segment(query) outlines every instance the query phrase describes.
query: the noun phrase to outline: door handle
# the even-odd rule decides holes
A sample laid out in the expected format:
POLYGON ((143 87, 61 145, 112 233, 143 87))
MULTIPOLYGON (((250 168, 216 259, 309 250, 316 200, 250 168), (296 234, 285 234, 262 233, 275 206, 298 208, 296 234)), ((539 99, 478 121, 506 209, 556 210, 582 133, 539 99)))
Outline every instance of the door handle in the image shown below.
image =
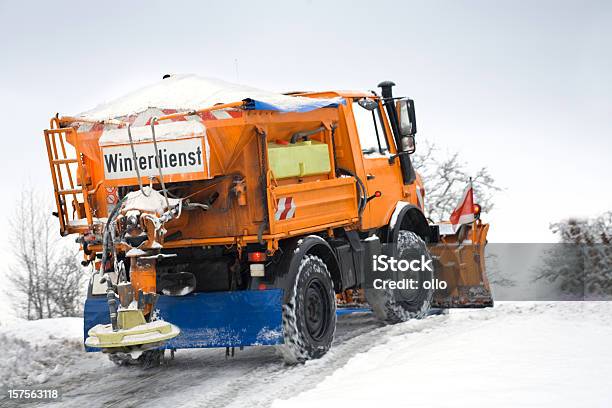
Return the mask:
POLYGON ((372 180, 376 178, 375 175, 371 174, 366 174, 366 179, 368 180, 372 180))

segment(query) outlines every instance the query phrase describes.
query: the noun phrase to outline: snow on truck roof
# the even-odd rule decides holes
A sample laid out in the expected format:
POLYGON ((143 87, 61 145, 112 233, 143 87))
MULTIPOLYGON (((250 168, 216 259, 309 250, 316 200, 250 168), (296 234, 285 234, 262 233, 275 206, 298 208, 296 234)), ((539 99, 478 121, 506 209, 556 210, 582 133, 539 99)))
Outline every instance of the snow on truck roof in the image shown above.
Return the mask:
POLYGON ((336 106, 343 103, 343 99, 339 97, 322 99, 288 95, 262 90, 247 86, 230 83, 222 80, 202 77, 191 74, 184 74, 171 76, 137 90, 87 111, 81 113, 75 116, 85 119, 101 121, 139 113, 151 108, 164 109, 175 109, 179 111, 197 110, 210 107, 216 104, 246 101, 245 108, 255 110, 271 110, 283 112, 305 112, 320 108, 336 106))

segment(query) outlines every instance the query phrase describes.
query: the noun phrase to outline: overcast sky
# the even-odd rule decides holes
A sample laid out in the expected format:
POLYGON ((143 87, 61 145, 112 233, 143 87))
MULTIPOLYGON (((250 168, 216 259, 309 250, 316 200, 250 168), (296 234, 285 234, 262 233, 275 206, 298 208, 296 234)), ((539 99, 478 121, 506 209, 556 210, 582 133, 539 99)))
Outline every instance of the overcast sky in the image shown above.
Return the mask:
POLYGON ((497 197, 495 209, 483 217, 491 223, 490 240, 497 242, 545 242, 555 239, 547 229, 550 222, 570 216, 593 216, 612 208, 611 172, 612 100, 612 2, 515 1, 424 2, 350 1, 141 2, 137 1, 91 3, 58 1, 37 3, 0 0, 0 91, 2 198, 0 209, 5 216, 0 225, 4 229, 20 189, 26 184, 51 193, 51 181, 42 132, 55 112, 74 114, 160 79, 164 73, 195 73, 273 90, 373 89, 380 80, 393 79, 398 85, 395 92, 416 99, 420 143, 428 139, 451 151, 459 150, 473 168, 486 165, 505 191, 497 197))

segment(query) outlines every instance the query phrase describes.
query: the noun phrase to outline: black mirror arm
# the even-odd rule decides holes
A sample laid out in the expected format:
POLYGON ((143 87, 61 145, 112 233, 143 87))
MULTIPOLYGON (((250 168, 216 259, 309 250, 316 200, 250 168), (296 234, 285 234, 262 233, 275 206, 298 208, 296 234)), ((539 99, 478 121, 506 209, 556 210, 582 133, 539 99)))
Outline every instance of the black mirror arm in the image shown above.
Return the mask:
POLYGON ((412 152, 404 151, 396 154, 392 155, 388 158, 389 164, 391 165, 395 164, 395 159, 398 157, 411 154, 411 153, 412 152))

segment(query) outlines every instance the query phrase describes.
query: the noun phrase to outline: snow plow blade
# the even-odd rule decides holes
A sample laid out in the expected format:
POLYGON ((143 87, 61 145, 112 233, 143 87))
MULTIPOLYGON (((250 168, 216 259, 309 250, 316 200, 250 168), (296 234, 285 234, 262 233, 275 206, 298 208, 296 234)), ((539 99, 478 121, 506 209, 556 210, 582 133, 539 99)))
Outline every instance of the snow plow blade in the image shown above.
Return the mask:
MULTIPOLYGON (((256 345, 271 345, 283 343, 282 318, 282 290, 278 289, 271 290, 197 293, 179 297, 160 295, 156 305, 156 313, 164 322, 168 322, 180 329, 179 335, 166 341, 160 348, 173 349, 197 348, 232 347, 256 345)), ((87 339, 89 331, 97 325, 105 325, 110 323, 108 308, 105 296, 88 298, 85 303, 84 318, 84 335, 87 339)), ((89 347, 86 343, 86 351, 100 351, 100 348, 89 347)))
POLYGON ((447 288, 435 290, 431 307, 442 308, 481 308, 493 306, 493 298, 485 266, 485 255, 486 239, 489 225, 478 221, 472 224, 464 226, 456 233, 443 236, 440 243, 434 244, 429 248, 436 261, 436 277, 447 284, 447 288))

